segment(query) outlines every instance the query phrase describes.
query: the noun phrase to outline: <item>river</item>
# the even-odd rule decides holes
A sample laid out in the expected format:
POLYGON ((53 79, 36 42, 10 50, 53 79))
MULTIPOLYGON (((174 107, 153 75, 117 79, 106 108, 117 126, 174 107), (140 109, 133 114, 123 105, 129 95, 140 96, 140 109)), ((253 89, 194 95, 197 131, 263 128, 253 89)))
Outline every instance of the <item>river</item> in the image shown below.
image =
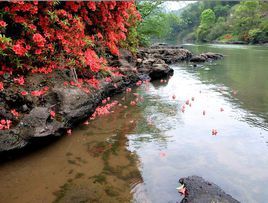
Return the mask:
POLYGON ((266 202, 268 198, 268 104, 268 48, 255 46, 225 45, 184 45, 195 53, 209 51, 222 53, 225 57, 221 60, 195 67, 190 64, 184 63, 172 65, 175 75, 166 81, 157 81, 132 89, 132 93, 124 93, 111 98, 118 101, 123 105, 117 105, 109 115, 103 116, 90 121, 88 125, 82 125, 73 130, 72 135, 64 137, 46 147, 0 165, 0 202, 21 202, 148 202, 160 203, 179 202, 182 198, 176 190, 179 178, 193 175, 197 175, 220 186, 227 193, 242 202, 266 202), (137 105, 130 105, 136 98, 138 102, 137 105), (212 129, 217 131, 217 135, 212 135, 212 129))

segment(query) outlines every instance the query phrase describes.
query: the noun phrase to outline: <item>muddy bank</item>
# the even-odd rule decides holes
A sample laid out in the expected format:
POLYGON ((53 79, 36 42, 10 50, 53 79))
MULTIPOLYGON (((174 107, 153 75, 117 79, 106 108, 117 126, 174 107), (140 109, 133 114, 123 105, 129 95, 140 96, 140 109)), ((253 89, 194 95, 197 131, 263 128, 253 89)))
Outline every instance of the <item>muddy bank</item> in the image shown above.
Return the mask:
POLYGON ((180 179, 179 182, 185 186, 187 191, 185 196, 181 203, 205 203, 212 202, 231 203, 240 203, 231 196, 225 193, 220 187, 213 183, 206 181, 202 178, 197 176, 191 176, 189 177, 180 179))
POLYGON ((0 150, 1 154, 7 151, 20 149, 32 143, 38 143, 53 137, 62 135, 75 126, 89 118, 103 99, 118 93, 125 91, 127 87, 135 86, 138 81, 153 80, 167 77, 172 75, 173 71, 168 64, 184 61, 189 61, 195 56, 189 51, 179 47, 152 47, 154 48, 140 49, 136 57, 125 50, 121 50, 121 56, 118 58, 113 58, 109 60, 109 65, 119 67, 120 75, 111 77, 110 82, 100 78, 99 88, 94 88, 88 84, 83 84, 82 87, 76 84, 72 85, 72 74, 70 70, 57 70, 49 74, 29 74, 25 76, 25 86, 15 85, 11 79, 4 79, 5 89, 0 92, 0 117, 7 119, 12 120, 12 125, 10 129, 4 130, 0 130, 0 150), (30 95, 22 95, 21 93, 25 91, 29 92, 38 89, 45 89, 46 93, 38 97, 30 95), (19 112, 19 116, 15 116, 9 112, 13 109, 19 112), (56 112, 55 118, 51 117, 50 111, 56 112))

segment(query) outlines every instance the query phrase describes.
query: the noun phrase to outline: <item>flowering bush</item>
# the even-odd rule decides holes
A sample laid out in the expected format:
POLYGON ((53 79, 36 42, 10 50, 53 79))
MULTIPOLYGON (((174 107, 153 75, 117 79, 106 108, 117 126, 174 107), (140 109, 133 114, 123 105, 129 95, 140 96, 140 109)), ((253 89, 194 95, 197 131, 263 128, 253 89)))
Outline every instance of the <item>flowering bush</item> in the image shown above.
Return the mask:
POLYGON ((104 53, 108 51, 113 55, 119 55, 119 45, 121 41, 126 39, 128 28, 135 24, 140 17, 133 2, 118 2, 114 1, 96 2, 74 2, 76 1, 60 2, 56 1, 40 2, 36 1, 32 2, 14 1, 16 2, 0 2, 0 65, 1 75, 7 72, 22 71, 29 71, 43 73, 50 73, 53 69, 74 67, 95 73, 99 72, 107 63, 104 57, 104 53), (102 49, 97 52, 97 47, 101 47, 102 49))
MULTIPOLYGON (((83 74, 83 80, 75 77, 76 81, 66 81, 63 85, 69 85, 78 87, 87 93, 91 92, 85 84, 90 85, 95 88, 99 88, 99 73, 104 71, 108 71, 116 76, 121 76, 121 73, 114 67, 107 67, 107 62, 105 57, 109 55, 119 55, 119 48, 126 39, 130 28, 135 25, 140 19, 140 15, 136 9, 134 1, 119 2, 113 1, 98 2, 78 1, 69 1, 65 2, 55 1, 44 1, 40 2, 36 1, 12 1, 10 2, 0 2, 0 94, 5 91, 7 81, 2 79, 9 78, 8 82, 12 82, 17 86, 22 86, 19 92, 20 96, 25 96, 39 97, 45 94, 49 90, 48 86, 32 90, 21 89, 29 85, 23 77, 30 72, 33 74, 37 73, 46 74, 50 73, 55 69, 71 69, 76 68, 78 74, 83 74)), ((10 129, 11 122, 5 118, 0 118, 1 122, 0 126, 0 130, 10 129)), ((18 112, 13 110, 11 114, 18 118, 18 112)), ((111 78, 106 76, 105 82, 112 82, 111 78)), ((55 118, 53 112, 51 117, 55 118)))

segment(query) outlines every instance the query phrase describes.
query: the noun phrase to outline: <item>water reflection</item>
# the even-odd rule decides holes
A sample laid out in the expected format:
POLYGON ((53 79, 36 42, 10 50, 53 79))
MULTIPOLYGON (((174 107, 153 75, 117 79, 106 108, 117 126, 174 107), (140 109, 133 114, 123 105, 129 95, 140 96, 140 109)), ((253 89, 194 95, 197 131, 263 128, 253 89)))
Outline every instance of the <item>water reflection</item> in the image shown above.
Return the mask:
POLYGON ((100 118, 90 122, 88 126, 82 126, 73 132, 71 136, 66 137, 44 149, 23 158, 9 162, 0 166, 0 181, 3 187, 0 190, 0 202, 94 202, 130 202, 132 198, 132 190, 138 184, 144 182, 138 168, 139 163, 136 155, 128 151, 125 146, 127 142, 126 134, 133 133, 136 126, 136 122, 131 122, 132 119, 140 120, 141 115, 138 108, 133 107, 131 112, 121 107, 117 107, 111 115, 100 118), (130 116, 133 112, 134 116, 130 116))
POLYGON ((217 184, 230 194, 242 202, 265 202, 268 197, 268 191, 266 185, 268 178, 267 172, 268 168, 267 142, 268 138, 267 123, 262 117, 264 110, 256 104, 258 111, 252 111, 253 107, 245 108, 251 102, 241 100, 238 96, 242 90, 227 83, 232 79, 218 80, 217 71, 220 67, 216 63, 208 66, 212 69, 208 71, 200 69, 189 69, 188 64, 181 64, 174 66, 175 72, 171 80, 164 85, 152 85, 150 90, 142 93, 145 100, 141 107, 145 118, 152 118, 160 130, 161 137, 156 137, 141 124, 137 124, 137 131, 129 135, 129 150, 138 154, 141 162, 140 167, 144 183, 139 185, 139 193, 134 195, 134 199, 138 202, 142 190, 151 202, 175 202, 181 200, 176 190, 178 178, 186 176, 198 175, 217 184), (188 104, 184 113, 180 110, 187 100, 191 100, 191 108, 188 104), (210 131, 215 127, 219 132, 217 136, 212 136, 210 131), (176 94, 176 100, 172 99, 172 94, 176 94), (194 97, 194 102, 190 99, 194 97), (154 101, 150 105, 146 104, 154 101), (205 110, 206 114, 201 113, 205 110))
MULTIPOLYGON (((258 123, 264 126, 267 128, 268 118, 268 81, 267 83, 268 71, 267 67, 268 61, 267 53, 268 51, 268 47, 236 45, 231 45, 189 46, 188 44, 188 48, 197 53, 208 51, 219 52, 227 56, 221 61, 217 61, 216 66, 210 66, 212 71, 205 71, 201 69, 195 73, 203 83, 211 83, 217 85, 221 84, 226 87, 237 92, 235 97, 231 96, 232 99, 236 98, 235 103, 240 105, 242 109, 245 109, 263 120, 258 123)), ((209 63, 204 66, 207 67, 209 63)))

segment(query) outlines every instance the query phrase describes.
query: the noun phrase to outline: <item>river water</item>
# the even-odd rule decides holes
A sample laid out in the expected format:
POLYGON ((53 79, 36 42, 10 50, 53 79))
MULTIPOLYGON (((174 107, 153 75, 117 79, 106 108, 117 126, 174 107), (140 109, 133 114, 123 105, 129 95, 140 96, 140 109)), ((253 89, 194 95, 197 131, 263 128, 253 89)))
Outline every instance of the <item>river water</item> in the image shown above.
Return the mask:
POLYGON ((132 202, 179 202, 182 198, 176 190, 179 178, 194 175, 202 176, 206 180, 214 182, 235 198, 242 202, 267 202, 268 194, 268 48, 253 46, 223 45, 184 45, 196 54, 207 51, 218 52, 224 54, 225 59, 195 67, 190 64, 184 63, 173 65, 174 76, 166 81, 156 81, 133 89, 131 93, 124 93, 111 98, 123 104, 115 107, 110 114, 90 121, 88 125, 82 125, 73 130, 72 136, 66 136, 54 143, 44 148, 0 165, 0 202, 132 202), (129 105, 138 97, 138 105, 129 105), (212 129, 217 131, 217 135, 212 135, 212 129))

